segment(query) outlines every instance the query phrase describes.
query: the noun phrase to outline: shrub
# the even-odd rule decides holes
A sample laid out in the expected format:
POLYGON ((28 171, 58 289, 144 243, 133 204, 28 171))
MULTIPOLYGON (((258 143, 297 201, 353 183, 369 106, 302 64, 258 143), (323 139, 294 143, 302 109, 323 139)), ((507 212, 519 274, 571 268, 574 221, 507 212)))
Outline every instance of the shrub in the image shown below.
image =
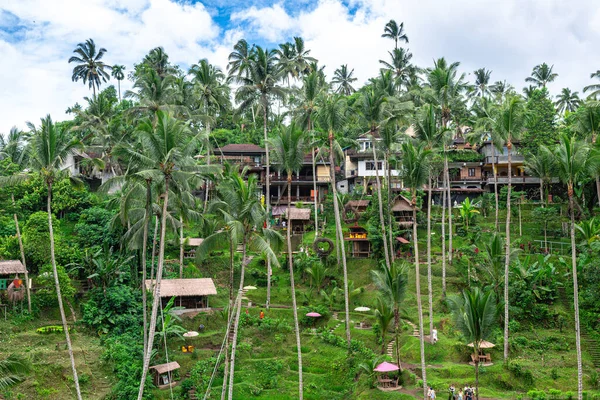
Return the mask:
MULTIPOLYGON (((38 290, 34 298, 40 307, 55 307, 58 305, 53 272, 51 265, 46 265, 40 269, 40 273, 37 278, 37 284, 38 290)), ((73 298, 77 290, 72 285, 71 280, 63 267, 58 264, 57 269, 62 298, 64 302, 70 302, 73 298)))
POLYGON ((105 292, 98 288, 92 291, 89 301, 83 305, 83 311, 82 320, 88 327, 100 333, 106 334, 110 332, 114 334, 122 334, 130 330, 136 333, 139 329, 142 311, 138 291, 134 291, 130 286, 124 285, 115 285, 117 286, 108 287, 105 292))
POLYGON ((82 247, 87 248, 96 246, 105 247, 103 246, 113 247, 119 243, 118 236, 111 232, 110 226, 110 222, 114 214, 110 211, 104 208, 98 207, 92 207, 82 212, 79 218, 78 222, 75 226, 74 231, 77 236, 77 243, 82 247))

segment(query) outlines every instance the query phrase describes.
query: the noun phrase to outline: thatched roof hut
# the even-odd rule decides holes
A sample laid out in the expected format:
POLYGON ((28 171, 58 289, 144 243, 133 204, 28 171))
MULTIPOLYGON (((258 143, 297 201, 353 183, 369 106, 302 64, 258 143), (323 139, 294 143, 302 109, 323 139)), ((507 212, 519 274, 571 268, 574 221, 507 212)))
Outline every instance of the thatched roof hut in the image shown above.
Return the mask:
POLYGON ((149 369, 153 375, 155 385, 160 388, 167 388, 174 385, 177 382, 174 382, 172 376, 172 372, 180 368, 179 362, 168 362, 170 363, 161 364, 149 367, 149 369))
POLYGON ((4 261, 0 261, 0 275, 25 274, 26 271, 24 266, 20 260, 6 260, 4 261))
MULTIPOLYGON (((176 297, 175 305, 190 308, 204 308, 208 307, 208 296, 218 294, 212 278, 198 278, 194 279, 162 279, 160 287, 160 297, 165 305, 172 297, 176 297)), ((154 281, 146 280, 146 286, 147 290, 153 290, 154 286, 154 281)))

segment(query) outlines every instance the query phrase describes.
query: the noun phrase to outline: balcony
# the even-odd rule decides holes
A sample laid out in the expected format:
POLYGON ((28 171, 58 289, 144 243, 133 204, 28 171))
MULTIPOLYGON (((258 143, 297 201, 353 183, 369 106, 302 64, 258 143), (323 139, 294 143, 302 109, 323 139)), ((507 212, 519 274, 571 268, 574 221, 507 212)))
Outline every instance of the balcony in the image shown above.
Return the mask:
MULTIPOLYGON (((499 165, 508 164, 508 156, 506 155, 502 155, 498 156, 494 156, 496 157, 489 156, 485 157, 485 163, 488 164, 494 164, 499 165)), ((524 162, 524 158, 523 155, 519 154, 511 154, 511 163, 515 164, 522 163, 524 162)))
POLYGON ((469 182, 478 182, 486 180, 482 177, 471 177, 451 176, 450 179, 451 182, 460 182, 464 181, 469 182))
MULTIPOLYGON (((535 184, 540 185, 540 179, 536 177, 524 176, 512 176, 511 179, 511 184, 535 184)), ((503 176, 501 177, 497 177, 498 184, 508 184, 508 177, 503 176)), ((494 185, 494 177, 490 177, 486 180, 488 185, 494 185)))
MULTIPOLYGON (((312 196, 291 196, 291 203, 304 202, 314 202, 314 197, 312 196)), ((275 196, 271 196, 271 204, 288 204, 288 195, 284 195, 280 197, 275 196)))
POLYGON ((243 166, 247 166, 253 168, 262 168, 264 164, 264 160, 263 157, 239 156, 219 156, 219 161, 222 165, 225 161, 231 164, 243 166))
MULTIPOLYGON (((300 175, 302 176, 292 176, 292 182, 308 182, 312 183, 313 181, 313 176, 304 176, 300 175)), ((270 179, 271 182, 287 182, 287 177, 283 175, 272 175, 270 179)), ((330 182, 330 176, 326 175, 319 175, 321 176, 317 176, 316 182, 330 182)))

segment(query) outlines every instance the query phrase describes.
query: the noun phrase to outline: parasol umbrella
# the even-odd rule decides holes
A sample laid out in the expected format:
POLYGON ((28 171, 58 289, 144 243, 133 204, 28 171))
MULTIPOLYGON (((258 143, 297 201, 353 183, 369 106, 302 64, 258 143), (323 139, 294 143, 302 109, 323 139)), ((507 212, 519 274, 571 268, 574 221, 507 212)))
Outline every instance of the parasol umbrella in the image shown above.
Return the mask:
POLYGON ((355 311, 360 312, 367 312, 371 310, 369 307, 359 306, 361 307, 357 307, 353 310, 355 311))
POLYGON ((258 288, 254 286, 246 286, 242 288, 245 290, 255 290, 258 288))
POLYGON ((394 364, 387 362, 382 362, 382 363, 376 366, 374 370, 376 372, 389 372, 398 371, 399 367, 395 364, 394 364))
POLYGON ((195 331, 189 331, 185 333, 184 332, 183 337, 188 338, 196 337, 199 336, 199 333, 195 331))
POLYGON ((314 318, 313 328, 315 327, 316 323, 316 318, 322 317, 320 316, 322 315, 316 312, 310 312, 305 315, 308 317, 314 318))
MULTIPOLYGON (((495 347, 495 343, 494 345, 493 343, 484 340, 480 341, 478 346, 480 349, 484 349, 491 348, 495 347)), ((470 343, 466 346, 470 347, 474 347, 474 343, 470 343)))

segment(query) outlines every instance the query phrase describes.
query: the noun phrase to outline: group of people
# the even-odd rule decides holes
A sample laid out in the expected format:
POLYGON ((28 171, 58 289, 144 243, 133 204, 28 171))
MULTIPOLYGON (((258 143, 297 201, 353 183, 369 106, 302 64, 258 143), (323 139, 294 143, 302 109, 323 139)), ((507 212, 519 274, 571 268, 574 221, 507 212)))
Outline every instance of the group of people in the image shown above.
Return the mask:
POLYGON ((462 390, 459 387, 458 389, 452 384, 449 389, 449 393, 448 400, 475 400, 475 389, 467 384, 462 390))

